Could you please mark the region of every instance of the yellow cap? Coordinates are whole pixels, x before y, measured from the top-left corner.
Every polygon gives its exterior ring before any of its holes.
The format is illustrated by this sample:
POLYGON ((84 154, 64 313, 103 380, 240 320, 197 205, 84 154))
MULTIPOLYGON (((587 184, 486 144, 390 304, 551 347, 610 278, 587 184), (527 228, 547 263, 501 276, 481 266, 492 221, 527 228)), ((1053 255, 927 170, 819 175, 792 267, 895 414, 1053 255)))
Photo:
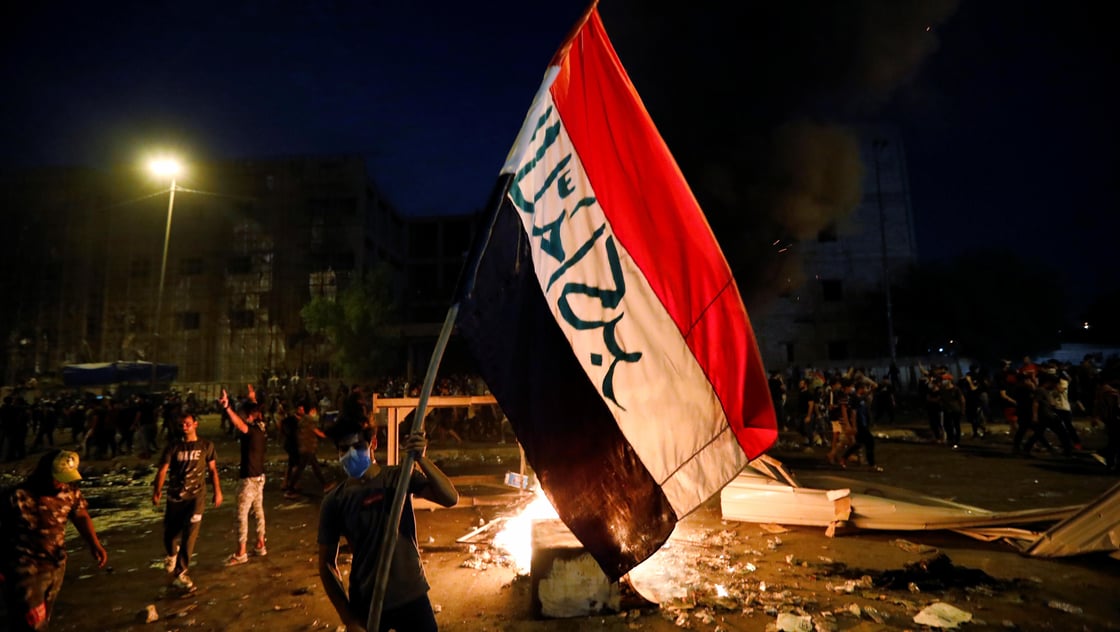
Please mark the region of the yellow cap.
POLYGON ((52 464, 52 474, 57 481, 64 483, 70 483, 81 479, 82 478, 78 470, 79 456, 77 453, 69 451, 61 451, 59 455, 55 458, 52 464))

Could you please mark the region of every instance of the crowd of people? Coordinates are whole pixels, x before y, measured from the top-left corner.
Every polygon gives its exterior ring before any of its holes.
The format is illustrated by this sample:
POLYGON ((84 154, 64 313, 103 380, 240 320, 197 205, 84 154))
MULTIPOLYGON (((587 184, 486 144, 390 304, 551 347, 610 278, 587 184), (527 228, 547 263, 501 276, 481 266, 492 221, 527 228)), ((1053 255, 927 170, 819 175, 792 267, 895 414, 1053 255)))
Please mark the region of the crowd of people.
MULTIPOLYGON (((335 407, 326 395, 313 389, 272 393, 249 384, 244 392, 234 397, 224 390, 213 405, 175 394, 118 399, 101 395, 60 402, 41 400, 30 406, 19 397, 5 398, 3 413, 6 459, 26 457, 26 429, 9 433, 9 421, 38 429, 31 411, 50 408, 64 420, 74 415, 72 443, 91 458, 104 458, 133 450, 131 436, 147 425, 139 457, 158 456, 152 494, 153 505, 164 504, 162 541, 168 589, 186 595, 197 589, 188 572, 208 501, 218 508, 224 501, 216 443, 198 435, 198 412, 215 407, 239 444, 236 541, 225 565, 236 566, 268 554, 265 507, 266 445, 271 430, 264 411, 283 417, 275 426, 288 457, 282 489, 286 496, 296 494, 303 469, 310 467, 323 487, 319 529, 319 571, 327 596, 347 629, 364 630, 374 595, 374 583, 385 517, 391 513, 396 484, 405 475, 400 466, 383 467, 375 461, 378 422, 373 397, 357 384, 339 388, 335 407), (328 481, 320 469, 316 442, 329 439, 337 448, 340 468, 347 476, 339 483, 328 481), (341 538, 346 537, 352 559, 348 590, 336 565, 341 538), (327 423, 319 416, 319 406, 330 405, 334 414, 327 423), (157 418, 163 418, 164 449, 158 448, 157 418), (250 549, 250 516, 255 537, 250 549)), ((64 578, 67 557, 64 539, 67 522, 74 523, 100 567, 109 557, 100 543, 78 484, 80 453, 53 447, 53 433, 47 433, 49 448, 22 482, 0 492, 0 584, 12 630, 46 630, 64 578)), ((415 457, 381 609, 381 621, 401 629, 435 630, 435 619, 419 554, 411 505, 412 494, 447 507, 456 504, 459 495, 450 480, 425 454, 428 443, 426 435, 407 433, 401 446, 415 457)))
POLYGON ((1031 458, 1037 448, 1072 458, 1082 453, 1084 447, 1073 418, 1081 416, 1106 429, 1106 446, 1089 455, 1116 473, 1120 459, 1120 359, 1112 358, 1105 362, 1088 355, 1079 365, 1053 360, 1037 363, 1025 356, 1018 364, 1004 359, 994 371, 978 364, 956 374, 946 365, 926 367, 918 364, 907 387, 903 389, 901 372, 894 366, 880 374, 860 368, 824 370, 794 367, 789 372, 773 371, 769 378, 770 393, 782 429, 798 433, 807 445, 828 446, 827 462, 844 468, 862 452, 862 463, 881 472, 875 461, 875 437, 871 429, 874 424, 893 424, 900 410, 919 411, 928 425, 929 441, 959 449, 967 429, 971 440, 984 440, 990 437, 989 425, 998 421, 1009 424, 1013 454, 1031 458))
MULTIPOLYGON (((215 443, 198 435, 198 414, 220 412, 222 429, 239 442, 236 540, 225 563, 233 567, 268 554, 264 497, 266 441, 281 441, 288 458, 281 489, 286 496, 297 496, 303 474, 309 467, 323 490, 319 530, 319 574, 329 599, 348 629, 362 629, 371 602, 380 535, 377 525, 404 472, 379 466, 372 456, 385 429, 376 407, 377 398, 419 396, 419 386, 390 377, 369 386, 265 380, 262 385, 206 402, 188 394, 62 397, 29 403, 17 394, 5 398, 0 413, 4 460, 18 460, 37 450, 46 450, 23 482, 0 493, 0 575, 12 629, 45 630, 65 572, 64 532, 67 522, 73 522, 99 566, 107 561, 79 487, 78 459, 105 459, 135 451, 140 458, 157 458, 152 503, 164 503, 163 544, 168 586, 185 594, 196 590, 188 571, 208 501, 216 508, 224 502, 215 443), (334 443, 346 478, 339 484, 327 480, 316 457, 321 439, 334 443), (353 552, 350 582, 343 582, 337 564, 339 542, 345 536, 353 552), (75 451, 55 448, 55 431, 68 430, 75 451)), ((857 462, 877 472, 875 424, 894 424, 898 415, 920 415, 928 425, 928 440, 957 449, 964 439, 989 441, 991 424, 1008 423, 1013 453, 1029 458, 1036 448, 1071 457, 1086 453, 1073 418, 1081 416, 1107 428, 1107 444, 1093 455, 1114 473, 1120 463, 1120 359, 1098 364, 1092 357, 1076 366, 1052 360, 1038 364, 1025 357, 1019 364, 1005 361, 994 371, 975 365, 957 375, 947 366, 917 366, 906 386, 895 366, 881 374, 855 367, 844 370, 795 369, 770 373, 770 392, 782 430, 799 435, 805 445, 827 447, 826 462, 842 469, 857 462)), ((404 547, 394 560, 382 620, 417 623, 420 629, 436 629, 418 552, 409 499, 398 534, 404 547)), ((507 423, 498 410, 434 409, 426 424, 435 441, 462 442, 465 436, 505 439, 507 423)), ((429 439, 405 432, 401 444, 416 457, 408 491, 444 506, 455 505, 458 493, 444 474, 424 455, 429 439)), ((456 377, 439 380, 432 395, 482 395, 488 391, 478 378, 456 377)))
MULTIPOLYGON (((222 429, 231 437, 236 435, 233 424, 214 401, 205 401, 189 390, 182 392, 117 394, 67 393, 41 397, 31 403, 20 393, 5 396, 0 409, 0 459, 6 462, 20 461, 31 452, 55 447, 57 442, 69 443, 86 460, 104 460, 134 454, 146 460, 159 454, 161 440, 167 440, 179 433, 178 420, 184 410, 195 414, 222 413, 222 429)), ((344 413, 365 418, 371 405, 366 393, 385 398, 419 396, 420 386, 395 375, 360 385, 340 382, 335 386, 313 378, 277 380, 274 374, 255 388, 267 437, 280 440, 303 456, 314 449, 318 439, 310 425, 326 426, 344 413), (303 425, 294 422, 305 418, 303 425)), ((453 443, 514 440, 512 429, 497 405, 432 409, 425 422, 432 443, 453 443)), ((433 387, 432 396, 482 395, 489 393, 484 383, 476 376, 454 375, 439 379, 433 387)), ((319 476, 316 464, 300 456, 304 467, 310 467, 319 476)), ((385 424, 383 411, 378 431, 384 441, 385 424)), ((244 400, 249 395, 242 391, 237 397, 244 400)))

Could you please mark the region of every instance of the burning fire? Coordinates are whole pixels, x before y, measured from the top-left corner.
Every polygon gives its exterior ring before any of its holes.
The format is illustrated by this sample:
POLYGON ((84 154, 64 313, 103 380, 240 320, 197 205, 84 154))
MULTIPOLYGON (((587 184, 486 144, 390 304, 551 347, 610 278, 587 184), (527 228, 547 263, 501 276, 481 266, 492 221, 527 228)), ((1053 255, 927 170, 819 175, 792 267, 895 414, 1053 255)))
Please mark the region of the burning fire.
MULTIPOLYGON (((659 603, 675 599, 683 599, 689 594, 690 588, 699 584, 700 577, 687 552, 667 541, 657 553, 629 572, 632 583, 643 596, 659 603)), ((539 486, 533 490, 534 498, 519 512, 505 519, 503 525, 491 542, 491 547, 500 550, 513 565, 517 574, 523 576, 530 574, 532 555, 532 525, 535 520, 559 519, 557 513, 539 486)), ((728 597, 729 592, 724 585, 715 585, 714 589, 718 598, 728 597)))
POLYGON ((529 575, 532 553, 531 537, 532 521, 537 520, 558 518, 556 511, 541 489, 537 487, 534 491, 535 497, 521 512, 507 519, 503 527, 497 534, 492 542, 492 546, 505 551, 515 563, 518 575, 529 575))

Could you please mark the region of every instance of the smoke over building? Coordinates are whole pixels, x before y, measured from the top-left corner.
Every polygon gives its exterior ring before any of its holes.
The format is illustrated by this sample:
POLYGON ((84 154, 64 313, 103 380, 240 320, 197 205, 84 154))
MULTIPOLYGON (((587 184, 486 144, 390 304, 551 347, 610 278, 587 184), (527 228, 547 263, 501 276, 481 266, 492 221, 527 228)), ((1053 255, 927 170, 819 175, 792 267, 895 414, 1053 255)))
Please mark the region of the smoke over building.
POLYGON ((812 237, 847 216, 861 200, 861 181, 867 168, 861 160, 858 132, 851 126, 874 118, 880 108, 906 86, 937 46, 936 26, 954 13, 955 0, 894 2, 863 0, 844 3, 784 2, 692 7, 684 14, 638 1, 607 2, 600 8, 619 54, 699 199, 739 281, 748 308, 763 304, 801 276, 797 242, 812 237))

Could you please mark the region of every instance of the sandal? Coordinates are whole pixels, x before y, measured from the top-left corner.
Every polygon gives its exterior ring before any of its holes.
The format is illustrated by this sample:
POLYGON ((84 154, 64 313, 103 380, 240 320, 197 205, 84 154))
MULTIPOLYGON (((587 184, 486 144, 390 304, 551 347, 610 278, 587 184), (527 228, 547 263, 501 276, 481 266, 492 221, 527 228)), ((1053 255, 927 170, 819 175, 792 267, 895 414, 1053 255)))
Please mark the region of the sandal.
POLYGON ((244 564, 248 562, 248 553, 239 555, 234 554, 229 557, 226 562, 226 566, 234 566, 244 564))

